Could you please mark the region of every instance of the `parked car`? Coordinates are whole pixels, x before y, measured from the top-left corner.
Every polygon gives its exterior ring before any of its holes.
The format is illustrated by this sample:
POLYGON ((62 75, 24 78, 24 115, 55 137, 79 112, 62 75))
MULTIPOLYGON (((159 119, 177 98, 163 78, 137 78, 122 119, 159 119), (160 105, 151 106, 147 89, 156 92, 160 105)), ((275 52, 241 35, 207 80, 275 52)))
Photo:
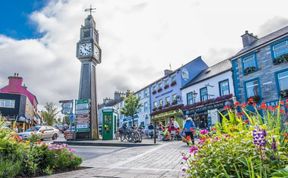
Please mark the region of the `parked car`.
POLYGON ((31 128, 30 128, 23 132, 18 133, 19 136, 23 139, 27 139, 31 137, 33 133, 39 136, 41 140, 46 139, 50 139, 54 140, 58 138, 59 134, 59 130, 53 127, 49 126, 36 126, 31 128))

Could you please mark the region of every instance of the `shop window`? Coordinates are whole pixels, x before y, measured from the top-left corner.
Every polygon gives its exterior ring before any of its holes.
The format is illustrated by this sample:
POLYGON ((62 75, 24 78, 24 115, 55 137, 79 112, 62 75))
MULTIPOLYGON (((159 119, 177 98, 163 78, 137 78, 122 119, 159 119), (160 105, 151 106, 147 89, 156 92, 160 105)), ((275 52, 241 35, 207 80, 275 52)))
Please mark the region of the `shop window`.
POLYGON ((203 101, 207 100, 208 98, 208 92, 207 87, 203 87, 205 88, 201 88, 200 91, 200 100, 203 101))
POLYGON ((0 107, 3 108, 15 108, 15 100, 1 99, 0 100, 0 107))
POLYGON ((256 79, 245 83, 246 92, 246 96, 249 100, 249 98, 253 98, 255 100, 259 100, 255 98, 259 98, 260 96, 259 80, 256 79))
POLYGON ((229 84, 229 80, 227 79, 228 80, 220 81, 219 84, 220 96, 222 96, 230 94, 229 84))
POLYGON ((255 54, 251 54, 253 55, 250 55, 246 57, 245 56, 242 60, 243 65, 243 69, 244 75, 247 75, 256 71, 257 69, 256 55, 255 54))
POLYGON ((288 96, 288 70, 287 70, 283 72, 279 72, 277 75, 278 85, 280 96, 282 98, 287 98, 288 96))
POLYGON ((187 93, 187 105, 190 105, 195 103, 195 99, 194 95, 196 95, 192 92, 188 92, 190 93, 187 93))

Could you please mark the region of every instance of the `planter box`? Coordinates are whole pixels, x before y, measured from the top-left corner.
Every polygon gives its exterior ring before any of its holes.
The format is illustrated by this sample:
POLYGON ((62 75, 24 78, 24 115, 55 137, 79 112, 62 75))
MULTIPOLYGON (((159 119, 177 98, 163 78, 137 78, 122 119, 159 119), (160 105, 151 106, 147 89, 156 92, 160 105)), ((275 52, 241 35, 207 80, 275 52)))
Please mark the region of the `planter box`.
POLYGON ((169 85, 165 85, 164 88, 165 89, 169 88, 169 85))
POLYGON ((288 96, 288 89, 280 91, 280 94, 281 98, 287 98, 288 96))
POLYGON ((277 58, 276 57, 273 61, 273 64, 277 65, 280 64, 288 62, 288 54, 285 54, 281 56, 277 58))
POLYGON ((244 74, 247 75, 256 71, 257 71, 256 67, 248 67, 244 69, 244 74))
POLYGON ((262 98, 260 96, 256 95, 256 96, 249 97, 247 100, 248 104, 253 104, 253 101, 255 103, 259 103, 262 98))
POLYGON ((162 91, 162 88, 159 88, 158 91, 158 93, 162 91))

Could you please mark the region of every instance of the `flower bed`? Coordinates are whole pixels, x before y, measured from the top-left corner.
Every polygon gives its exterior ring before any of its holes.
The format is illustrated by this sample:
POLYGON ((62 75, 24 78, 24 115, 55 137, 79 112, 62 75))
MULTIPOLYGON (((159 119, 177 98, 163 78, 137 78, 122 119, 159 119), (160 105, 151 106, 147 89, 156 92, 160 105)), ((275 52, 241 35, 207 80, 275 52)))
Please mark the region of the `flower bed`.
POLYGON ((199 132, 200 137, 199 142, 191 147, 188 154, 183 154, 183 171, 187 173, 191 177, 231 177, 244 178, 248 177, 252 178, 261 177, 288 177, 288 132, 287 125, 282 124, 286 113, 281 111, 281 107, 285 107, 284 102, 279 102, 279 105, 273 110, 268 110, 268 107, 262 107, 266 104, 262 104, 261 110, 255 106, 256 113, 252 113, 245 108, 246 105, 240 108, 241 112, 237 112, 228 108, 228 115, 226 116, 222 115, 222 124, 217 124, 209 133, 206 129, 199 132))
POLYGON ((63 171, 67 171, 75 169, 82 163, 82 159, 74 154, 72 149, 70 149, 65 145, 49 145, 37 140, 35 135, 29 140, 23 141, 19 138, 17 134, 9 129, 5 129, 1 128, 1 126, 4 123, 0 120, 0 173, 0 177, 28 177, 52 174, 56 172, 63 171))

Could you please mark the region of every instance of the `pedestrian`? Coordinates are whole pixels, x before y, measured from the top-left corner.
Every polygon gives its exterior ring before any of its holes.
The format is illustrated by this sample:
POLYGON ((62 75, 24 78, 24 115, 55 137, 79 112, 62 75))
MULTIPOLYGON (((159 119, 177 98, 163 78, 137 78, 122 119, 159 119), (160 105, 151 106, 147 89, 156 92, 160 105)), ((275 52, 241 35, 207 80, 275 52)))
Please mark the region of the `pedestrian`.
MULTIPOLYGON (((194 137, 193 132, 195 128, 195 124, 191 117, 188 117, 188 115, 185 116, 184 130, 186 138, 186 139, 190 137, 190 138, 192 142, 193 145, 194 143, 194 137)), ((189 141, 187 139, 187 145, 189 145, 189 141)))
POLYGON ((168 129, 171 136, 171 140, 174 140, 176 138, 177 134, 177 132, 179 132, 180 127, 177 121, 176 121, 174 116, 171 116, 170 118, 169 127, 168 129))

